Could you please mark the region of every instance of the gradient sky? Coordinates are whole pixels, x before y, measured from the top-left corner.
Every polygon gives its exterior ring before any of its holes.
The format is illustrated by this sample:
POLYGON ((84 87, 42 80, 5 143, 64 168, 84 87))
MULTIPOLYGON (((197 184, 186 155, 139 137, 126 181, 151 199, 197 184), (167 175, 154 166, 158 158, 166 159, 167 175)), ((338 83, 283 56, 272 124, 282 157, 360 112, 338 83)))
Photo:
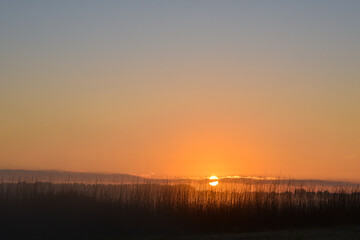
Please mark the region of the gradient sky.
POLYGON ((256 1, 16 1, 0 1, 0 168, 47 169, 145 174, 160 176, 255 175, 280 176, 299 178, 360 179, 360 1, 256 1))

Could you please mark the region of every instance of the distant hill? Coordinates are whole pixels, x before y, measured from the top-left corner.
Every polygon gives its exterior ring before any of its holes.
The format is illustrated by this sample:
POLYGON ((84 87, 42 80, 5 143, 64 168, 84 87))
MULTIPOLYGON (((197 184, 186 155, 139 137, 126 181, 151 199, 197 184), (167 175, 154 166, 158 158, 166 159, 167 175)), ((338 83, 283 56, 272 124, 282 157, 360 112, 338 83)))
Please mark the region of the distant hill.
POLYGON ((1 182, 6 181, 18 182, 19 181, 28 181, 32 182, 37 181, 46 182, 44 181, 59 182, 75 182, 98 183, 114 183, 114 184, 143 181, 146 179, 138 176, 127 174, 113 174, 91 173, 75 172, 52 170, 12 170, 6 169, 4 170, 0 170, 0 178, 1 182))

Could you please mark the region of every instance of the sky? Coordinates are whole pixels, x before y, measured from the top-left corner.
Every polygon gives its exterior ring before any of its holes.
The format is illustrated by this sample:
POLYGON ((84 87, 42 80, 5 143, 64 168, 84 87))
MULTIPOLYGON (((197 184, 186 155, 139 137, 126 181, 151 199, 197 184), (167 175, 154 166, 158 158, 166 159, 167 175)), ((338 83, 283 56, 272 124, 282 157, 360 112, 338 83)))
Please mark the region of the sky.
POLYGON ((305 0, 300 1, 107 1, 0 1, 0 169, 53 169, 89 172, 130 173, 140 175, 173 177, 186 176, 235 175, 360 180, 360 1, 305 0))

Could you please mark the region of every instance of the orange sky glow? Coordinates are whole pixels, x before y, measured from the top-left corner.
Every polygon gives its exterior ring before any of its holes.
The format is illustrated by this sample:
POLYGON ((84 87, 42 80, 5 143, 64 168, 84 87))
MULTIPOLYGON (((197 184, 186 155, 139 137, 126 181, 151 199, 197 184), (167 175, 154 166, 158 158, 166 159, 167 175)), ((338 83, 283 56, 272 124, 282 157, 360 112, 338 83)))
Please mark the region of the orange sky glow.
POLYGON ((0 8, 2 40, 0 44, 0 169, 55 169, 77 171, 120 173, 165 177, 187 176, 192 177, 237 175, 360 180, 360 73, 358 64, 360 59, 358 22, 360 18, 351 5, 332 3, 325 8, 320 4, 284 3, 275 8, 250 2, 235 2, 221 5, 214 3, 204 4, 179 2, 165 4, 158 2, 148 7, 129 2, 118 3, 113 6, 93 2, 85 7, 75 3, 70 7, 53 3, 20 8, 14 3, 8 3, 0 8))

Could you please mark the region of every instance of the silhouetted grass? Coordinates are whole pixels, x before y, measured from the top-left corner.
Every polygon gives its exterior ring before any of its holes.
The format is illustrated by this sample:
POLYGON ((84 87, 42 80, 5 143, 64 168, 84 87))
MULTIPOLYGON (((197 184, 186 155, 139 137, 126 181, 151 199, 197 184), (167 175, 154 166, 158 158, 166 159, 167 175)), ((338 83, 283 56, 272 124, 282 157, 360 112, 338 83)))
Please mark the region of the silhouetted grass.
POLYGON ((328 190, 324 189, 315 191, 311 186, 304 187, 296 186, 280 186, 277 181, 265 185, 254 185, 250 182, 240 188, 232 186, 225 188, 200 187, 189 184, 157 184, 153 183, 109 184, 54 183, 46 182, 6 182, 0 183, 0 239, 90 239, 101 239, 139 235, 195 234, 200 233, 235 232, 313 226, 329 226, 339 224, 360 223, 360 192, 358 188, 350 187, 339 187, 328 190))

